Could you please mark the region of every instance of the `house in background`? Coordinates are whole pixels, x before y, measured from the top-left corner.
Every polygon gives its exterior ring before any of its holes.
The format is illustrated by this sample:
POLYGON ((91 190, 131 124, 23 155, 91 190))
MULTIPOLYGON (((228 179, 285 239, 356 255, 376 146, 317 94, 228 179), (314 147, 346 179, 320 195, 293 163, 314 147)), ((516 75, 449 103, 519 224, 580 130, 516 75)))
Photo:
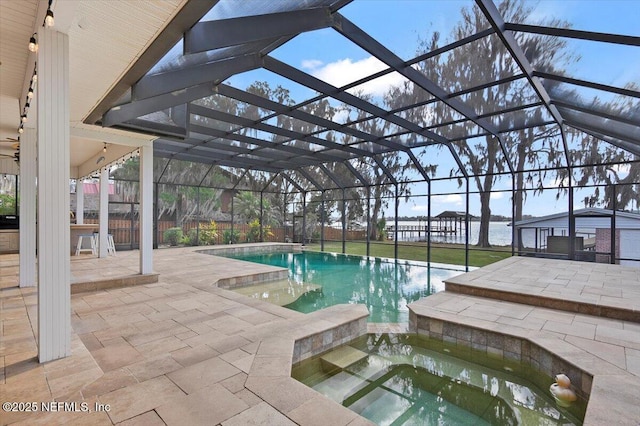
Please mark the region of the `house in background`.
MULTIPOLYGON (((614 263, 623 265, 640 267, 640 214, 597 208, 574 209, 576 234, 574 238, 575 248, 575 259, 601 263, 614 263), (611 229, 616 229, 612 234, 611 229)), ((569 216, 567 212, 519 221, 515 223, 518 245, 517 250, 519 255, 529 255, 543 257, 566 257, 569 253, 569 216)))

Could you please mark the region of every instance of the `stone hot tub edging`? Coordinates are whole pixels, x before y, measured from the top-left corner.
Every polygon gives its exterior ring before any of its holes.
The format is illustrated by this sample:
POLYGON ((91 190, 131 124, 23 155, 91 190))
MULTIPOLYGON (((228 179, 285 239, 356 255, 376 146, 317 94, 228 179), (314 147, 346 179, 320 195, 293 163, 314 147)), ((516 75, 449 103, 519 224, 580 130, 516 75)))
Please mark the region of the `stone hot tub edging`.
MULTIPOLYGON (((487 321, 483 321, 436 310, 417 301, 409 305, 409 331, 434 339, 486 352, 490 356, 524 362, 551 377, 560 372, 569 376, 577 393, 589 400, 583 425, 620 424, 637 424, 637 419, 628 408, 638 404, 632 400, 640 393, 640 378, 629 373, 610 363, 545 332, 525 330, 487 321)), ((528 378, 542 389, 546 388, 550 383, 537 383, 534 376, 528 378)))
POLYGON ((374 424, 347 408, 292 378, 291 373, 292 366, 296 363, 339 346, 367 333, 367 325, 368 309, 363 305, 335 305, 288 322, 270 335, 262 339, 256 353, 244 386, 257 395, 267 403, 298 424, 371 425, 374 424))

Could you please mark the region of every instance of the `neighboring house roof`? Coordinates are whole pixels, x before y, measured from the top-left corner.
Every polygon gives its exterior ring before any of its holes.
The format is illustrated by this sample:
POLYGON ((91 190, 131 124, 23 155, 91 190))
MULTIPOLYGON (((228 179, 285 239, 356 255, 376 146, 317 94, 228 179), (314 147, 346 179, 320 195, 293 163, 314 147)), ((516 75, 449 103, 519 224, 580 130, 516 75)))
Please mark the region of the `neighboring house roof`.
MULTIPOLYGON (((515 222, 515 227, 525 227, 548 226, 561 227, 557 221, 560 220, 567 221, 564 226, 568 225, 568 212, 563 212, 559 213, 515 222)), ((587 218, 600 219, 603 225, 608 225, 610 222, 609 218, 614 215, 612 210, 592 207, 590 208, 578 209, 574 210, 574 216, 581 218, 587 218)), ((623 219, 627 222, 632 222, 637 221, 638 225, 635 226, 640 226, 640 214, 627 212, 616 211, 615 213, 616 219, 623 219)))
MULTIPOLYGON (((99 194, 100 192, 100 184, 98 183, 88 182, 84 182, 83 185, 84 195, 91 194, 99 194)), ((113 183, 109 183, 109 188, 108 192, 110 196, 115 194, 115 184, 113 183)))

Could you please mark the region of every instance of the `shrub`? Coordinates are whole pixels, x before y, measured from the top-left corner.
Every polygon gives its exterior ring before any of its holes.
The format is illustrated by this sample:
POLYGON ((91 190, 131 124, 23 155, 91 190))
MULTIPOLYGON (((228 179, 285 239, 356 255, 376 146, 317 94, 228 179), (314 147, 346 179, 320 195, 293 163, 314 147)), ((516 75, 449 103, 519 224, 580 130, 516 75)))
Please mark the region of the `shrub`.
POLYGON ((177 246, 183 239, 183 233, 182 229, 178 227, 173 227, 175 228, 170 228, 165 231, 163 235, 164 242, 169 244, 171 246, 177 246))
POLYGON ((208 224, 200 225, 199 232, 197 228, 193 228, 189 229, 188 233, 183 237, 182 242, 187 245, 193 246, 200 245, 212 245, 216 244, 218 236, 218 231, 216 221, 212 221, 208 224))
MULTIPOLYGON (((247 232, 246 239, 247 242, 256 242, 261 241, 260 234, 260 220, 256 219, 249 223, 249 231, 247 232)), ((262 241, 267 238, 273 237, 273 233, 271 230, 271 226, 265 225, 262 230, 262 241)))
POLYGON ((239 242, 240 238, 240 233, 238 230, 234 230, 228 229, 223 232, 223 243, 226 244, 235 244, 239 242))
POLYGON ((208 224, 200 226, 199 237, 199 245, 214 245, 218 237, 218 230, 216 221, 212 221, 208 224))
POLYGON ((190 229, 189 229, 188 233, 184 236, 182 240, 183 244, 193 246, 197 245, 197 230, 194 228, 190 229))

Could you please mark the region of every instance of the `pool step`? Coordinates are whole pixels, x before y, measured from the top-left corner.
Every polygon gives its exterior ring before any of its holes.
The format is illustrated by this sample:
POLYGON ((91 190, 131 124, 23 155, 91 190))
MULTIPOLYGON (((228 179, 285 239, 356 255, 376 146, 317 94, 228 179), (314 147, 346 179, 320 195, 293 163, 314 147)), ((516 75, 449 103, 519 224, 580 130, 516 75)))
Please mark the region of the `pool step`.
POLYGON ((312 388, 342 405, 347 398, 359 391, 368 384, 367 382, 362 380, 361 378, 346 371, 342 371, 316 383, 312 388))
POLYGON ((320 292, 323 288, 319 285, 308 283, 293 283, 287 279, 255 284, 247 286, 233 288, 233 291, 247 296, 266 301, 279 306, 285 306, 292 303, 305 294, 311 292, 320 292))
POLYGON ((368 354, 350 346, 343 346, 324 355, 320 358, 324 370, 329 371, 334 369, 338 369, 342 370, 363 359, 367 358, 368 354))

